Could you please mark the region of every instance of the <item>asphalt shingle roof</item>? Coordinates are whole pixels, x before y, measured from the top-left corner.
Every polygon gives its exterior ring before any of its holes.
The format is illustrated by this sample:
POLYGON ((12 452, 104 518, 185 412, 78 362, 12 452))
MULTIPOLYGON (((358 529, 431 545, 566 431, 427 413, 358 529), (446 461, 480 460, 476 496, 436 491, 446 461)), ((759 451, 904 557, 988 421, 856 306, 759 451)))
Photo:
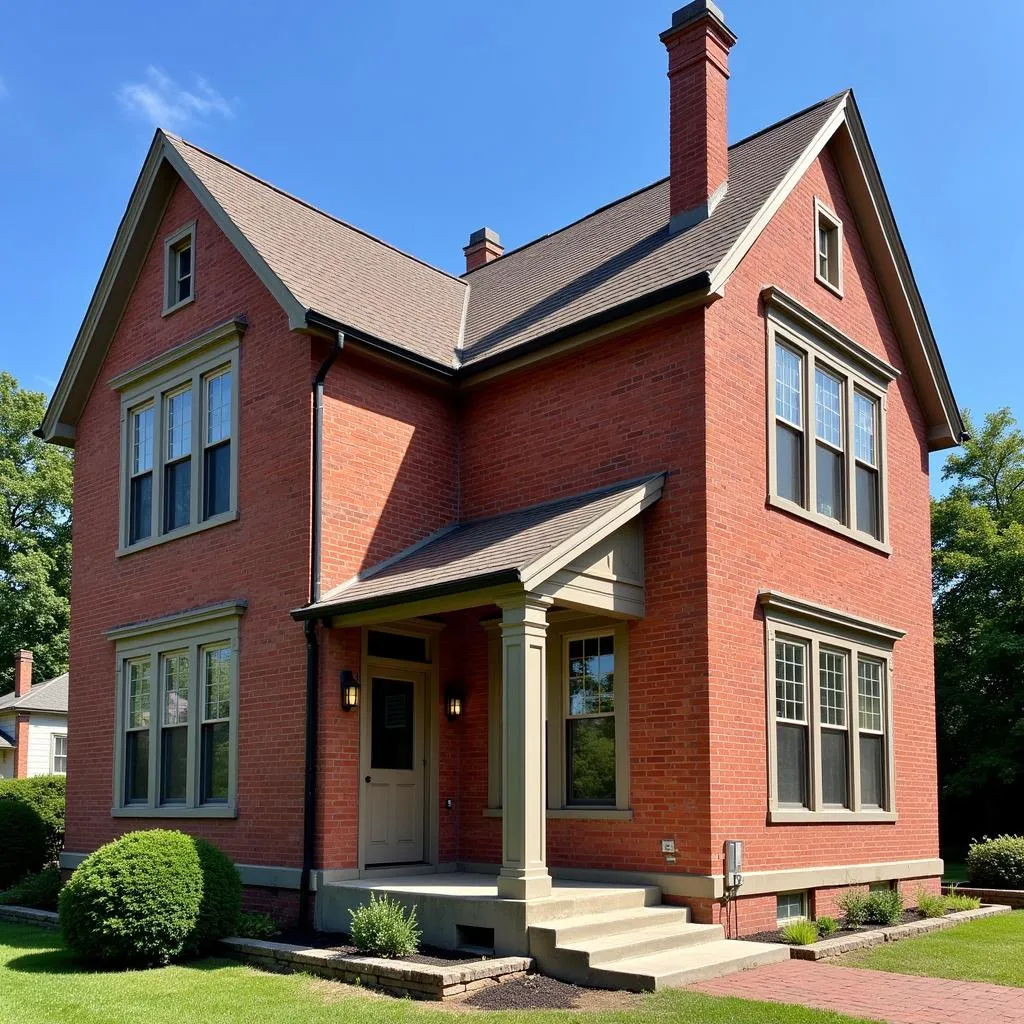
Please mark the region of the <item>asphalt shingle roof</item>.
POLYGON ((60 713, 68 713, 68 696, 69 674, 65 673, 51 680, 33 685, 28 693, 19 699, 13 692, 0 698, 0 711, 11 710, 19 710, 60 713))

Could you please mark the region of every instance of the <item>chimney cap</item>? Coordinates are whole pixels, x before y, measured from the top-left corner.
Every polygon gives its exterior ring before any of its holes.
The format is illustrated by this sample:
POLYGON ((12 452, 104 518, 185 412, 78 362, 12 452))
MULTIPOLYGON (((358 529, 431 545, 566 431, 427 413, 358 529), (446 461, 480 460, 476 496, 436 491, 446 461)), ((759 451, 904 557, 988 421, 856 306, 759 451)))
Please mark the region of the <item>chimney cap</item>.
POLYGON ((500 246, 500 234, 489 227, 483 227, 472 232, 469 237, 468 247, 480 244, 486 242, 490 242, 500 246))
POLYGON ((662 41, 675 32, 696 22, 706 17, 712 18, 728 35, 734 44, 736 40, 735 34, 728 28, 723 11, 713 0, 694 0, 673 13, 671 27, 661 34, 662 41))

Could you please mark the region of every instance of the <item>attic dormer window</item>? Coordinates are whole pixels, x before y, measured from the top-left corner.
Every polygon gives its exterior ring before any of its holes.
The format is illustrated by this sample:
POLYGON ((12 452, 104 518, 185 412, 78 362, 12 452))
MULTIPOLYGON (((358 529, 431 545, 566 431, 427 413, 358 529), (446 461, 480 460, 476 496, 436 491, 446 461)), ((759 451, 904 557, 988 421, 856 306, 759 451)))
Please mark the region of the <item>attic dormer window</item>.
POLYGON ((165 281, 164 314, 172 312, 192 301, 195 293, 195 221, 179 230, 165 240, 165 281))
POLYGON ((841 297, 843 292, 842 281, 842 222, 819 200, 815 198, 815 279, 841 297))

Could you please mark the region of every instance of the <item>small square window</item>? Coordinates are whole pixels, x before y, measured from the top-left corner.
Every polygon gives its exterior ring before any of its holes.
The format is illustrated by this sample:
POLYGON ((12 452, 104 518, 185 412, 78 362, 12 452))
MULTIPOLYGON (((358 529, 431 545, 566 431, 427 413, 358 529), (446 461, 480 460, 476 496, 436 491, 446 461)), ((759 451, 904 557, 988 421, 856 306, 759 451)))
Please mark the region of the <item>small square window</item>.
POLYGON ((798 891, 800 892, 783 893, 777 894, 777 921, 780 925, 794 920, 805 919, 807 915, 807 891, 798 891))
POLYGON ((176 232, 165 240, 165 279, 164 314, 169 313, 192 301, 195 293, 195 223, 193 222, 176 232))
POLYGON ((842 275, 842 225, 838 218, 816 198, 815 203, 815 278, 824 285, 841 297, 843 288, 842 275))

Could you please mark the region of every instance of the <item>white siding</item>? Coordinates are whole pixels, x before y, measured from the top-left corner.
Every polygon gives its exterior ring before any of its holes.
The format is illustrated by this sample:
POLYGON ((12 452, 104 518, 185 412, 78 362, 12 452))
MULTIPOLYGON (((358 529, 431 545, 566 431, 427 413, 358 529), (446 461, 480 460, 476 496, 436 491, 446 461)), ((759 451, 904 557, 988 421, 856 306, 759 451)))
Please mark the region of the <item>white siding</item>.
POLYGON ((52 742, 51 738, 54 733, 67 734, 67 720, 65 715, 32 712, 30 717, 29 730, 28 776, 49 774, 51 770, 50 763, 52 742))
MULTIPOLYGON (((14 773, 15 750, 0 750, 0 778, 12 778, 14 773)), ((13 742, 15 738, 15 720, 12 714, 0 714, 0 730, 10 737, 13 742)))

